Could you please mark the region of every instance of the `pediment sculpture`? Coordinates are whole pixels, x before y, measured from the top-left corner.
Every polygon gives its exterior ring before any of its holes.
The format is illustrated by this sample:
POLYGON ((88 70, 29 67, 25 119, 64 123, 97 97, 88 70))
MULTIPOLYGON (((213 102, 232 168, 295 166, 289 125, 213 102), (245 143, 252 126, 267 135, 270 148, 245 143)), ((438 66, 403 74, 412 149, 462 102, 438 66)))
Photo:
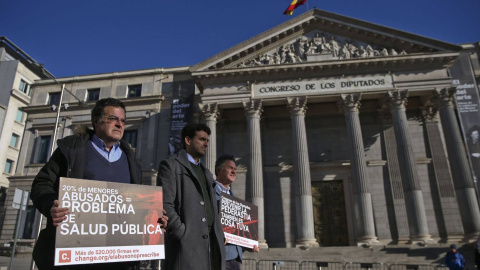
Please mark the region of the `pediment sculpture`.
POLYGON ((255 58, 248 61, 243 61, 236 66, 239 67, 245 67, 293 63, 313 61, 340 60, 362 58, 367 58, 385 56, 406 55, 406 51, 397 52, 394 48, 377 47, 377 46, 330 35, 323 33, 317 32, 311 37, 305 35, 299 38, 292 43, 283 45, 278 48, 267 53, 261 54, 255 58))

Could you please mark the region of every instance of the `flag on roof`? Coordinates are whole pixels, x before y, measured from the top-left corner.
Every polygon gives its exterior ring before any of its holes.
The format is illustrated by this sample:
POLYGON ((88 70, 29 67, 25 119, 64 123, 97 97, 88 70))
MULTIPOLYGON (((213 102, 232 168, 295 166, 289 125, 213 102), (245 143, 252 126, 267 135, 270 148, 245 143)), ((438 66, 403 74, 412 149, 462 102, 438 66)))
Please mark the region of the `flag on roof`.
POLYGON ((292 15, 294 10, 299 6, 304 4, 307 0, 293 0, 289 7, 287 8, 283 14, 286 15, 292 15))

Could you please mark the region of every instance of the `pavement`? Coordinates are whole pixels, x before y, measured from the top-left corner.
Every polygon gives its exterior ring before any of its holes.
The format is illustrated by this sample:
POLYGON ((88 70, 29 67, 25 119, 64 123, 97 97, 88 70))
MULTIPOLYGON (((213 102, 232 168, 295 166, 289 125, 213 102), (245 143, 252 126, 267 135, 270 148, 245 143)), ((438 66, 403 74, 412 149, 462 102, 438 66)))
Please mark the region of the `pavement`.
MULTIPOLYGON (((21 256, 19 257, 14 257, 12 264, 12 268, 8 270, 26 270, 30 269, 31 263, 31 257, 21 256)), ((0 256, 0 270, 7 270, 10 265, 11 259, 11 257, 4 256, 0 256)))
MULTIPOLYGON (((11 258, 12 257, 0 256, 0 270, 29 270, 31 266, 31 257, 26 256, 22 255, 23 256, 15 256, 13 260, 11 269, 7 268, 10 266, 11 258)), ((147 262, 142 262, 140 270, 154 270, 151 265, 147 262)))

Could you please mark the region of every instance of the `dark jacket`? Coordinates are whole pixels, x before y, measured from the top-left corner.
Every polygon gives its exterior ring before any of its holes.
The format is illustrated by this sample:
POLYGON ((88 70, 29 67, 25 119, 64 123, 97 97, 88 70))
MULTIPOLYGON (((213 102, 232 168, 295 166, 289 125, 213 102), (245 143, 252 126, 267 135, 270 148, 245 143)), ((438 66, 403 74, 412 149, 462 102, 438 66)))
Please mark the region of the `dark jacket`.
POLYGON ((451 270, 463 270, 465 267, 465 260, 462 254, 457 251, 456 253, 449 251, 446 256, 445 259, 445 265, 451 270))
POLYGON ((185 150, 181 150, 178 154, 174 155, 167 159, 163 160, 160 164, 158 173, 157 184, 163 187, 163 206, 169 219, 167 229, 165 236, 165 259, 166 269, 171 270, 210 270, 211 265, 209 249, 217 248, 220 253, 220 258, 217 258, 217 264, 221 265, 221 269, 225 269, 225 260, 224 237, 219 218, 217 206, 215 199, 215 184, 212 173, 202 165, 202 166, 210 193, 211 203, 214 208, 214 213, 213 236, 217 239, 212 239, 216 245, 211 246, 206 215, 205 203, 202 194, 200 183, 192 169, 185 150))
MULTIPOLYGON (((34 248, 33 255, 35 262, 39 269, 52 269, 54 261, 55 237, 55 231, 50 214, 50 210, 54 200, 58 199, 59 177, 83 178, 86 152, 86 144, 94 134, 92 130, 84 128, 76 131, 76 134, 64 138, 57 141, 57 148, 54 152, 49 160, 38 173, 33 182, 30 197, 34 205, 47 219, 47 226, 41 232, 34 248)), ((131 183, 137 184, 141 184, 142 171, 140 166, 135 160, 135 154, 129 145, 124 141, 120 141, 120 147, 127 157, 130 173, 131 183)))

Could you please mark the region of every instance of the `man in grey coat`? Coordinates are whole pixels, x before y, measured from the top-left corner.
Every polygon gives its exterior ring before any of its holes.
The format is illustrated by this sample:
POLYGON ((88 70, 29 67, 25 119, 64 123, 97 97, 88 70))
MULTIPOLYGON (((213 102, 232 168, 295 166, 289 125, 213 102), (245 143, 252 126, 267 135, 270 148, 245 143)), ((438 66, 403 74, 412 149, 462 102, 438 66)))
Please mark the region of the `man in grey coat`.
POLYGON ((166 269, 173 270, 225 270, 225 254, 224 237, 219 218, 215 194, 215 183, 212 173, 200 163, 200 158, 205 155, 209 140, 210 130, 205 124, 188 124, 182 130, 182 142, 184 149, 161 162, 158 173, 157 184, 163 187, 163 194, 164 198, 163 205, 168 217, 168 225, 165 237, 165 259, 166 269))

